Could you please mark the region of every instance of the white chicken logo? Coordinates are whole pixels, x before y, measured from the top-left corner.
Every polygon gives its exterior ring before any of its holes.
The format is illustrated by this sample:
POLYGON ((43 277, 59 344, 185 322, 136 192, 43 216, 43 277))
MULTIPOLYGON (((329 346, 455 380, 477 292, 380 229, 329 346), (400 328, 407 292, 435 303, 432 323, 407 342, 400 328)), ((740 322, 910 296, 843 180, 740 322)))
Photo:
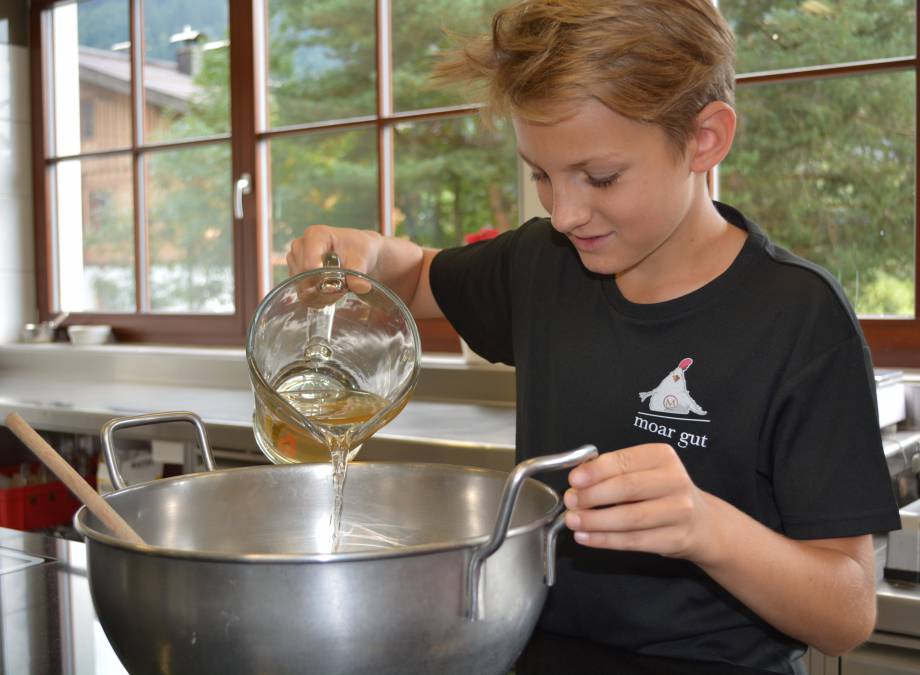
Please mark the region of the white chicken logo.
POLYGON ((639 393, 640 400, 644 402, 649 399, 649 410, 656 412, 685 415, 691 412, 703 416, 707 415, 707 411, 701 408, 694 400, 687 389, 686 378, 686 371, 693 363, 693 358, 684 358, 659 384, 654 390, 639 393))

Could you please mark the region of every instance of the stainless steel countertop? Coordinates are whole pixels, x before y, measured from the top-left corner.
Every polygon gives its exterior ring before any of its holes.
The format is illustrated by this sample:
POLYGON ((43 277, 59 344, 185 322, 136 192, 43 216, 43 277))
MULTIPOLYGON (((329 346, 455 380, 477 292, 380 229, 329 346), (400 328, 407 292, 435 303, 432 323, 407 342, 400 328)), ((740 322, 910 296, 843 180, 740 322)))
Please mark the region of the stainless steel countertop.
MULTIPOLYGON (((0 411, 4 416, 12 410, 23 411, 25 417, 44 424, 87 433, 97 433, 102 423, 112 417, 171 409, 190 410, 199 414, 209 426, 252 430, 253 395, 250 389, 243 390, 198 386, 116 382, 75 382, 63 377, 43 374, 28 377, 14 372, 0 379, 0 411)), ((514 449, 515 409, 510 407, 412 400, 403 412, 378 434, 383 437, 406 438, 472 443, 506 449, 514 449)))
MULTIPOLYGON (((96 616, 92 603, 86 569, 86 548, 82 543, 0 528, 0 673, 40 675, 126 675, 125 671, 112 648, 96 616)), ((893 588, 883 583, 879 592, 879 631, 891 632, 885 622, 891 620, 920 629, 920 587, 893 588)), ((610 665, 620 675, 659 672, 653 669, 610 665)), ((694 673, 707 672, 706 666, 702 664, 694 673)))
POLYGON ((2 649, 0 653, 0 672, 13 674, 26 673, 33 675, 126 675, 125 671, 106 638, 93 610, 86 570, 84 544, 0 528, 0 627, 2 634, 2 649), (32 557, 31 566, 17 569, 16 564, 27 564, 26 557, 32 557))
POLYGON ((877 599, 878 615, 875 631, 915 637, 920 637, 920 584, 898 582, 894 583, 883 580, 877 584, 877 599))
MULTIPOLYGON (((92 603, 86 569, 86 550, 83 542, 74 542, 0 528, 0 665, 1 673, 39 675, 126 675, 98 620, 92 603)), ((662 671, 642 665, 641 659, 631 659, 622 665, 608 658, 609 672, 619 675, 636 675, 662 671)), ((675 661, 667 672, 713 675, 705 663, 689 669, 684 661, 675 661)), ((569 641, 579 654, 584 648, 579 641, 569 641)), ((656 663, 672 664, 671 659, 658 659, 656 663)), ((538 630, 531 639, 539 641, 541 636, 538 630)))
POLYGON ((873 535, 876 567, 876 585, 877 611, 876 632, 914 637, 920 637, 920 584, 896 581, 888 581, 882 577, 886 561, 887 543, 887 535, 873 535))
MULTIPOLYGON (((15 410, 37 429, 97 435, 104 422, 114 417, 167 410, 189 410, 203 417, 213 447, 243 451, 258 459, 260 455, 252 433, 253 396, 250 390, 142 382, 106 381, 75 381, 66 377, 41 373, 29 375, 19 371, 0 373, 0 420, 15 410)), ((479 405, 473 403, 412 400, 397 417, 365 444, 361 458, 367 460, 434 461, 507 469, 512 466, 515 446, 515 409, 509 406, 479 405)), ((189 429, 179 427, 150 427, 127 433, 138 437, 189 438, 189 429)))

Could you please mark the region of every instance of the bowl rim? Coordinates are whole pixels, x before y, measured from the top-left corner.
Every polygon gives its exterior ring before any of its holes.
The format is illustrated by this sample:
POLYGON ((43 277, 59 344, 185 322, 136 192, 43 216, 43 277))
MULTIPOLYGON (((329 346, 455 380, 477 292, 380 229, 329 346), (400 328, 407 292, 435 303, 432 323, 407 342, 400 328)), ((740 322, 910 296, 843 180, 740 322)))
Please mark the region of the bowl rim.
MULTIPOLYGON (((231 553, 216 551, 183 549, 146 544, 133 544, 91 527, 85 522, 89 512, 85 505, 79 508, 73 518, 74 527, 86 540, 129 551, 156 557, 207 562, 263 564, 288 564, 363 561, 386 559, 395 559, 476 548, 490 539, 491 532, 474 537, 444 542, 437 542, 373 551, 355 551, 340 553, 231 553)), ((270 464, 208 471, 165 478, 141 483, 104 495, 104 498, 137 492, 156 485, 214 478, 222 474, 232 472, 248 472, 272 470, 294 470, 311 464, 270 464)), ((552 498, 552 505, 543 515, 517 527, 508 529, 505 539, 519 537, 545 527, 554 521, 563 508, 561 499, 555 490, 534 478, 528 478, 523 484, 552 498)), ((417 470, 435 468, 439 471, 473 473, 504 479, 510 474, 498 470, 437 463, 407 462, 367 462, 355 461, 356 465, 398 467, 417 470)))
POLYGON ((67 326, 66 329, 69 334, 72 331, 79 333, 110 332, 112 329, 111 325, 105 324, 73 324, 67 326))

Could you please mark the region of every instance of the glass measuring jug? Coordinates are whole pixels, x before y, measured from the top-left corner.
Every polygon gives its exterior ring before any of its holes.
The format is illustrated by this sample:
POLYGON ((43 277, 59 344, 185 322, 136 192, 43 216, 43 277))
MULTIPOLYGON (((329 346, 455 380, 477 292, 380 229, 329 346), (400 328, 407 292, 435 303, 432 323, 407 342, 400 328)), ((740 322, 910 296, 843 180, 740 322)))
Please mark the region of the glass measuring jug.
POLYGON ((407 403, 419 377, 421 348, 417 327, 411 313, 398 296, 366 275, 339 267, 336 255, 328 255, 325 267, 292 277, 269 293, 256 311, 247 339, 247 359, 255 396, 254 435, 261 450, 274 463, 331 462, 334 499, 330 520, 331 549, 334 553, 339 547, 347 464, 367 438, 397 415, 407 403))
POLYGON ((364 274, 338 267, 337 257, 330 255, 325 267, 295 275, 271 291, 259 306, 251 323, 247 343, 247 357, 255 398, 254 431, 259 448, 274 463, 326 462, 343 450, 352 458, 366 439, 397 415, 408 401, 419 377, 421 348, 417 326, 406 305, 395 293, 364 274))

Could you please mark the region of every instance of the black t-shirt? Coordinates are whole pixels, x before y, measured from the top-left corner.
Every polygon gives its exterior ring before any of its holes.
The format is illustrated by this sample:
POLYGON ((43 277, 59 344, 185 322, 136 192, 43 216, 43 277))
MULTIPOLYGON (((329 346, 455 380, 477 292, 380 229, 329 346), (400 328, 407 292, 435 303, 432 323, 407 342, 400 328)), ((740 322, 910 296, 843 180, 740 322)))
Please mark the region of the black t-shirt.
MULTIPOLYGON (((676 449, 694 483, 774 530, 796 540, 843 537, 898 529, 899 520, 881 445, 870 357, 857 320, 838 285, 825 271, 772 244, 760 228, 731 207, 716 204, 725 219, 750 234, 738 256, 725 272, 703 287, 677 299, 655 304, 635 304, 623 297, 612 277, 587 272, 569 241, 553 230, 548 219, 535 219, 492 240, 438 253, 431 267, 430 282, 439 307, 468 344, 487 359, 517 366, 517 460, 562 451, 590 442, 604 451, 650 442, 668 442, 676 449)), ((558 583, 552 588, 541 621, 541 628, 648 655, 730 663, 789 674, 805 648, 801 643, 775 630, 690 562, 641 553, 596 550, 577 545, 567 531, 558 544, 558 583)), ((560 492, 566 488, 567 471, 541 477, 560 492)))

